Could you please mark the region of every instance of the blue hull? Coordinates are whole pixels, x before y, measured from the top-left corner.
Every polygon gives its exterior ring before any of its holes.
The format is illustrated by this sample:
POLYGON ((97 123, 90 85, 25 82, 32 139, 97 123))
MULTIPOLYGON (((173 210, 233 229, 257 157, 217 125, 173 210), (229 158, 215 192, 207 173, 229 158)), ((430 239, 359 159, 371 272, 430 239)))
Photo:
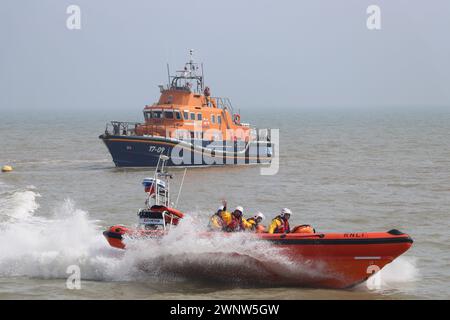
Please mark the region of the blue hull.
POLYGON ((224 142, 217 143, 211 143, 211 141, 195 140, 187 142, 160 137, 140 136, 102 135, 98 138, 102 139, 112 156, 114 164, 118 167, 155 167, 161 154, 168 155, 170 159, 167 163, 168 166, 201 166, 224 165, 238 165, 251 164, 270 163, 272 155, 272 147, 271 143, 266 141, 258 142, 252 142, 248 144, 224 142))

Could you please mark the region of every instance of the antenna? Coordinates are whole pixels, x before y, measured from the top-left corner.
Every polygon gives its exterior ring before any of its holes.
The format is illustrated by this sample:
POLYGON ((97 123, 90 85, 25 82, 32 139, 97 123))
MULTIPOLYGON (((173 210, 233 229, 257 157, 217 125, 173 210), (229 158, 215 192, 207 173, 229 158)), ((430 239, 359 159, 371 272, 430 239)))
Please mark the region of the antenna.
POLYGON ((167 62, 167 67, 168 81, 168 87, 170 87, 170 72, 169 65, 167 62))
POLYGON ((175 209, 178 205, 179 198, 182 190, 183 185, 187 170, 187 168, 185 168, 185 169, 182 180, 180 186, 176 201, 175 205, 175 209))
POLYGON ((204 74, 203 61, 201 64, 201 74, 202 72, 201 81, 201 89, 204 90, 204 82, 205 84, 204 79, 204 74))

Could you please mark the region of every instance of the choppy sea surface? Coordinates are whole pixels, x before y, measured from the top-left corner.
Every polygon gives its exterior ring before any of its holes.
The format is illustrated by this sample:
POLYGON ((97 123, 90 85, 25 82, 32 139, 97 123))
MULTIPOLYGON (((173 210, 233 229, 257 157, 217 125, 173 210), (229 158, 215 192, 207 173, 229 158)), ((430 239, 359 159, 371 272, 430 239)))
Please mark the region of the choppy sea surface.
MULTIPOLYGON (((250 257, 255 249, 238 235, 234 241, 197 241, 194 236, 179 242, 176 235, 159 243, 136 244, 132 250, 124 252, 109 247, 102 235, 102 230, 112 224, 134 225, 137 209, 144 206, 145 195, 141 186, 142 178, 153 175, 150 169, 116 169, 105 147, 98 138, 108 120, 141 120, 125 111, 104 113, 41 114, 36 111, 3 117, 0 126, 0 165, 11 164, 15 172, 0 175, 0 299, 164 299, 168 298, 197 299, 223 298, 246 299, 450 299, 450 108, 424 108, 410 109, 332 109, 326 110, 280 109, 243 110, 243 118, 260 127, 280 128, 280 165, 278 173, 272 176, 261 175, 259 166, 195 168, 187 171, 178 207, 189 214, 189 220, 179 232, 186 235, 204 227, 210 214, 226 199, 230 206, 243 205, 248 215, 261 211, 269 218, 274 216, 283 207, 292 208, 294 224, 310 224, 322 232, 354 232, 385 231, 396 228, 410 234, 415 241, 412 249, 381 271, 381 287, 369 288, 364 284, 349 290, 330 290, 280 286, 276 283, 252 283, 252 277, 260 272, 252 259, 230 261, 210 253, 218 252, 237 252, 250 257), (82 279, 80 291, 66 288, 67 268, 71 265, 79 265, 82 279), (222 277, 211 276, 216 269, 221 271, 222 277), (228 281, 243 278, 249 281, 228 281)), ((176 168, 171 190, 176 194, 184 171, 176 168)), ((272 248, 262 248, 268 256, 272 248)))

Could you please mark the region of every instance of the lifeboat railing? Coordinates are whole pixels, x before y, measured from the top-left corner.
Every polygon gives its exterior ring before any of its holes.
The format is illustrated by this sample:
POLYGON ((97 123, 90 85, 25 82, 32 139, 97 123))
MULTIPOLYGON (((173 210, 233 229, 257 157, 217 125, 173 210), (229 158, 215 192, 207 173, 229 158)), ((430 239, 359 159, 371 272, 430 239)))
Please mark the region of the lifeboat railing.
POLYGON ((164 136, 168 128, 169 129, 177 129, 181 127, 181 124, 177 125, 148 124, 136 122, 130 122, 112 121, 106 124, 105 135, 126 136, 139 136, 136 131, 139 126, 145 127, 145 129, 141 129, 144 131, 144 135, 150 135, 164 136), (160 134, 164 133, 163 135, 160 134))
POLYGON ((232 114, 234 110, 230 99, 225 97, 210 97, 215 100, 218 107, 219 108, 226 110, 229 110, 232 114))
POLYGON ((137 126, 141 125, 143 123, 133 122, 111 121, 111 122, 106 124, 105 133, 107 135, 117 135, 128 136, 132 136, 136 135, 136 130, 137 126))

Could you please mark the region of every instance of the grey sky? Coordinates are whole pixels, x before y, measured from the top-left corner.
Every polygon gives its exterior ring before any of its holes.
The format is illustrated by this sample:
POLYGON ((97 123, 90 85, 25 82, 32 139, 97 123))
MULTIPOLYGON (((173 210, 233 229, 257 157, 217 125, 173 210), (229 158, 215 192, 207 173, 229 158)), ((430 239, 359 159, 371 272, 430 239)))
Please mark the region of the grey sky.
POLYGON ((229 96, 239 108, 274 107, 312 107, 419 106, 450 106, 450 1, 367 1, 363 0, 341 1, 332 0, 284 1, 228 1, 72 0, 2 0, 0 6, 0 109, 11 110, 39 109, 48 110, 123 108, 135 112, 158 98, 158 84, 165 83, 167 78, 165 64, 169 62, 173 70, 180 68, 187 58, 188 49, 194 48, 196 60, 204 62, 206 83, 211 87, 213 95, 229 96), (66 9, 69 4, 78 4, 82 11, 82 30, 69 31, 66 27, 66 9), (381 7, 382 31, 369 31, 366 27, 366 7, 374 3, 381 7))

